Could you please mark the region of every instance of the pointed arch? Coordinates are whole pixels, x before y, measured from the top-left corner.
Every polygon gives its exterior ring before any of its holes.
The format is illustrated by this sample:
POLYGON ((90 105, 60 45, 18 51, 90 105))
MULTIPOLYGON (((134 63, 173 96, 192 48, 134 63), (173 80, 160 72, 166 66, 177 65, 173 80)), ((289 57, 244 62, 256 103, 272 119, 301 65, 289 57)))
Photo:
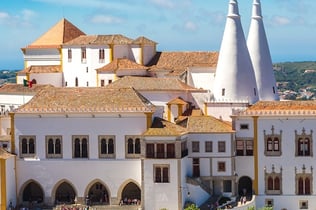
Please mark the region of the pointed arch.
POLYGON ((39 182, 35 181, 34 179, 31 179, 27 181, 21 186, 19 194, 20 201, 19 201, 20 203, 27 202, 35 202, 39 204, 44 202, 45 195, 42 187, 39 182))
POLYGON ((70 181, 66 179, 61 179, 63 180, 58 181, 54 186, 51 193, 53 201, 56 203, 60 202, 65 203, 73 203, 78 194, 78 193, 74 185, 70 181))
POLYGON ((84 195, 86 197, 88 196, 91 203, 92 204, 101 204, 105 205, 110 204, 111 193, 109 188, 103 181, 99 179, 95 179, 88 184, 85 190, 84 195))
POLYGON ((131 199, 136 199, 141 200, 141 185, 139 183, 132 179, 127 179, 129 180, 124 181, 120 186, 117 193, 117 197, 119 201, 122 200, 124 200, 124 197, 123 197, 126 193, 134 197, 129 198, 131 199), (126 192, 127 187, 131 189, 134 189, 134 192, 130 193, 130 194, 126 192))

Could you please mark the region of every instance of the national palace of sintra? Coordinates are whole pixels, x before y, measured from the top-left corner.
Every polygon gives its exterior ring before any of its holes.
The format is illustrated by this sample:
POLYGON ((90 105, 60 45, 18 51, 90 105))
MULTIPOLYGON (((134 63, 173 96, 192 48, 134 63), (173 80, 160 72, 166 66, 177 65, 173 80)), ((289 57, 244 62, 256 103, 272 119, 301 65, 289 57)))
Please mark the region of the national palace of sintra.
POLYGON ((316 180, 314 176, 316 146, 313 142, 316 126, 316 101, 283 101, 279 99, 268 42, 264 26, 260 0, 253 0, 251 22, 247 39, 242 27, 237 0, 229 0, 227 19, 219 52, 172 52, 156 51, 158 43, 146 37, 130 38, 121 34, 87 35, 71 22, 64 18, 33 42, 22 49, 25 67, 16 74, 16 84, 5 84, 0 87, 0 202, 1 210, 12 209, 88 209, 180 210, 192 202, 202 209, 228 208, 246 210, 250 207, 260 208, 271 205, 274 210, 316 209, 316 180), (222 203, 223 197, 228 202, 222 203))

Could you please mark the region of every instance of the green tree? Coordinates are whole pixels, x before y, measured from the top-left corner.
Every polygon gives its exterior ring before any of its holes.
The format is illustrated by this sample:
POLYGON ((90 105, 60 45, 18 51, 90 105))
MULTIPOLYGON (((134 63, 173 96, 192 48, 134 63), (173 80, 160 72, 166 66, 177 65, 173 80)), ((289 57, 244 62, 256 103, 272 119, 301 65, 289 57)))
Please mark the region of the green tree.
POLYGON ((183 210, 201 210, 194 204, 192 204, 190 205, 183 210))

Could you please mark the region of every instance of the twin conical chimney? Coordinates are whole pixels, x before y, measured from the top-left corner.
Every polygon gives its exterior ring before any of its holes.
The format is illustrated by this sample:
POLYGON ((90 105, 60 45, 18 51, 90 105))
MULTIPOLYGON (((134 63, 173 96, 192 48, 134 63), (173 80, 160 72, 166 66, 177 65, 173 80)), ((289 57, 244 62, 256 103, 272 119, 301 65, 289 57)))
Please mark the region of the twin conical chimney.
POLYGON ((252 18, 247 41, 248 48, 252 62, 255 73, 256 81, 258 89, 259 95, 259 100, 279 100, 279 96, 277 91, 276 82, 273 70, 273 66, 267 39, 263 22, 262 17, 261 5, 260 0, 253 0, 252 18))
POLYGON ((259 97, 256 82, 254 71, 242 27, 239 13, 237 0, 230 0, 225 29, 220 50, 213 90, 215 100, 218 101, 232 102, 241 101, 247 101, 252 104, 258 101, 259 97))

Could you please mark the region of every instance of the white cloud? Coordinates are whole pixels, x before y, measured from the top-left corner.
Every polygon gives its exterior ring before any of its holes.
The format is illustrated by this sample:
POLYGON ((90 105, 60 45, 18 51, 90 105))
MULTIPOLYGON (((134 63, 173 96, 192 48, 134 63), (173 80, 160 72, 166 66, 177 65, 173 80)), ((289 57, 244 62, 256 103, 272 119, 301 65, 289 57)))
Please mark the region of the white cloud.
POLYGON ((197 26, 194 22, 190 21, 188 21, 184 24, 186 25, 184 26, 186 30, 193 31, 197 30, 198 27, 197 26))
POLYGON ((21 13, 22 13, 22 17, 24 20, 28 20, 34 17, 36 17, 36 13, 34 11, 27 9, 23 9, 21 13))
POLYGON ((0 12, 0 20, 4 20, 8 18, 9 18, 9 14, 5 12, 0 12))
POLYGON ((91 22, 95 23, 110 24, 115 23, 119 23, 123 22, 123 20, 119 18, 113 16, 103 15, 96 15, 91 18, 91 22))
POLYGON ((273 18, 272 16, 271 23, 272 25, 277 26, 283 26, 291 24, 291 20, 289 18, 282 16, 274 16, 273 18))

